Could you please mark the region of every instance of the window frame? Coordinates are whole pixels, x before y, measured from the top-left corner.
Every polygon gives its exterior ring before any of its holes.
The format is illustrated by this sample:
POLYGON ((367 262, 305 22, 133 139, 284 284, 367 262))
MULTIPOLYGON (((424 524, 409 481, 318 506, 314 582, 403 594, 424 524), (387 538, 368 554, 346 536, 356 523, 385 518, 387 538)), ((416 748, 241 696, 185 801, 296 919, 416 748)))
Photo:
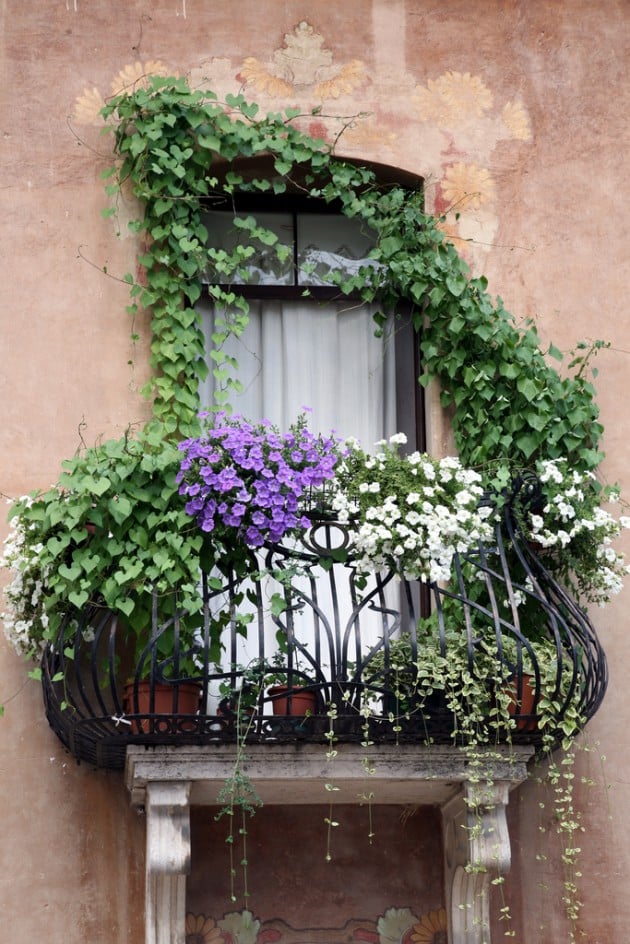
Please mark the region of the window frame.
MULTIPOLYGON (((342 215, 342 203, 338 199, 330 201, 311 197, 300 191, 301 181, 294 179, 283 193, 273 193, 242 189, 230 194, 218 190, 203 199, 203 208, 208 211, 227 211, 237 214, 283 213, 291 215, 293 223, 293 264, 295 272, 299 272, 298 261, 297 219, 300 214, 315 213, 333 217, 342 215)), ((425 452, 427 447, 426 403, 423 386, 418 382, 421 374, 420 334, 412 324, 413 306, 406 302, 391 314, 397 324, 394 334, 395 364, 405 364, 404 371, 408 381, 402 385, 396 382, 396 418, 404 416, 403 400, 411 401, 411 422, 407 423, 408 449, 425 452)), ((344 293, 335 285, 287 284, 203 283, 202 293, 210 304, 214 301, 209 287, 214 284, 223 291, 235 291, 246 300, 263 301, 267 300, 313 302, 362 302, 358 293, 344 293)), ((424 180, 418 175, 382 164, 368 163, 378 181, 384 188, 397 186, 416 191, 423 188, 424 180)), ((278 178, 270 156, 258 159, 237 161, 224 169, 241 174, 244 181, 267 178, 270 182, 278 178)), ((347 163, 365 166, 366 162, 346 157, 347 163)))
MULTIPOLYGON (((342 216, 340 200, 327 202, 291 192, 280 194, 260 194, 241 190, 230 197, 224 194, 204 199, 203 205, 206 212, 228 211, 238 215, 250 214, 255 217, 257 213, 274 213, 290 215, 292 220, 293 244, 293 271, 299 274, 298 243, 298 218, 311 213, 321 215, 342 216)), ((346 299, 359 300, 358 293, 343 294, 337 285, 319 285, 296 281, 292 284, 271 283, 259 284, 242 282, 234 283, 213 283, 223 290, 237 290, 245 298, 255 300, 275 299, 280 300, 302 299, 308 297, 318 300, 329 301, 346 299)), ((204 284, 204 290, 208 293, 208 286, 204 284)))

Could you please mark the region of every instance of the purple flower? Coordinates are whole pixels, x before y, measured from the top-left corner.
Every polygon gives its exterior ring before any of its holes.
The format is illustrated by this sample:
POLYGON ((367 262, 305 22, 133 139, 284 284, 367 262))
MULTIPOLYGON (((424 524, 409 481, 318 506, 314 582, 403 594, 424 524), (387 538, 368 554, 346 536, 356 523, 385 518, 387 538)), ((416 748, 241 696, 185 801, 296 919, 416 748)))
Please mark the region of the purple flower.
POLYGON ((226 492, 238 487, 242 487, 244 484, 241 478, 238 476, 234 467, 230 466, 231 467, 224 468, 218 473, 216 485, 220 492, 226 492))
POLYGON ((238 540, 257 548, 266 541, 279 541, 290 531, 308 526, 308 520, 298 516, 299 502, 305 492, 331 478, 340 453, 338 442, 334 437, 315 436, 306 429, 304 415, 283 436, 267 420, 254 425, 241 417, 219 413, 214 416, 212 425, 199 437, 189 439, 180 444, 182 458, 177 478, 180 493, 187 499, 186 510, 204 531, 215 531, 215 540, 231 546, 238 540))
POLYGON ((249 545, 253 547, 258 547, 262 545, 264 541, 263 537, 260 531, 251 525, 245 532, 245 542, 249 545))

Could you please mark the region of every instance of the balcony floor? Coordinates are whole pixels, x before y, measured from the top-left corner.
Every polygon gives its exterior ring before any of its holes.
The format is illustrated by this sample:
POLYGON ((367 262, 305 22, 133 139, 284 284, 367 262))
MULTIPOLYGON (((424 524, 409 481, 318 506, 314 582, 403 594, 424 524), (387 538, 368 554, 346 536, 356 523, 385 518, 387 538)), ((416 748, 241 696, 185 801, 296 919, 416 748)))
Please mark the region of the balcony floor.
MULTIPOLYGON (((357 803, 367 791, 374 794, 374 803, 442 806, 461 790, 462 784, 471 779, 466 752, 458 747, 405 744, 365 747, 354 744, 336 744, 337 755, 329 761, 326 756, 327 746, 299 742, 299 744, 253 744, 247 746, 244 770, 264 804, 328 804, 333 796, 335 803, 357 803), (367 774, 363 762, 366 757, 374 773, 367 774), (326 787, 327 783, 335 785, 334 795, 326 787)), ((147 783, 190 783, 190 805, 221 805, 217 795, 233 772, 236 755, 234 745, 144 747, 130 744, 127 749, 125 776, 133 805, 144 806, 147 783)), ((489 779, 517 785, 527 777, 527 763, 534 753, 534 747, 502 745, 486 749, 489 779)))

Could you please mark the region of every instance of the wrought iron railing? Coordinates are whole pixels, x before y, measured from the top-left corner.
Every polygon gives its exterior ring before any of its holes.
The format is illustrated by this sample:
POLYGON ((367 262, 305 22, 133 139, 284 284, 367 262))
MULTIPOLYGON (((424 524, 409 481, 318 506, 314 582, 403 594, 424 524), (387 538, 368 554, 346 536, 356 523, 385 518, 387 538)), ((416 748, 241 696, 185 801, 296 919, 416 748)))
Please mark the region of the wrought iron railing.
POLYGON ((485 725, 486 737, 541 746, 546 734, 560 732, 566 711, 586 722, 599 707, 607 686, 606 659, 589 618, 545 568, 545 560, 519 536, 513 507, 532 492, 532 483, 520 482, 495 529, 494 541, 455 557, 453 580, 447 585, 418 586, 387 572, 363 578, 354 571, 348 528, 322 515, 295 543, 264 547, 257 558, 257 573, 242 582, 233 575, 200 574, 201 611, 196 616, 170 608, 174 615, 161 619, 159 598, 154 596, 153 619, 143 641, 131 635, 114 615, 94 604, 63 625, 55 643, 43 655, 43 690, 48 721, 75 758, 102 767, 122 767, 127 744, 217 744, 243 737, 250 741, 347 741, 452 743, 466 734, 455 720, 456 711, 478 715, 479 705, 466 704, 453 677, 476 679, 475 691, 486 691, 491 714, 499 693, 513 701, 508 722, 485 725), (456 667, 447 686, 436 685, 437 665, 456 667), (542 696, 555 707, 544 731, 539 723, 542 696))

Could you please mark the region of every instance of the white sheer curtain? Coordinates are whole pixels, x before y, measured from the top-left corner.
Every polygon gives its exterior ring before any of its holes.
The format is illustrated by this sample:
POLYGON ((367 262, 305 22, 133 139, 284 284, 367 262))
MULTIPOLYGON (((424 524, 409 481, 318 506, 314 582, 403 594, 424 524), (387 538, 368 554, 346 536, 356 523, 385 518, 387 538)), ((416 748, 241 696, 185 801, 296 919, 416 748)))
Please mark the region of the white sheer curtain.
MULTIPOLYGON (((316 432, 327 433, 334 429, 341 437, 355 436, 365 448, 371 449, 374 442, 396 432, 394 343, 391 338, 376 339, 372 307, 351 302, 318 302, 310 300, 250 302, 250 318, 248 327, 239 339, 230 339, 224 351, 237 359, 243 393, 229 396, 234 411, 251 419, 267 419, 285 430, 305 408, 310 408, 309 427, 316 432)), ((202 401, 206 407, 212 403, 215 381, 211 375, 202 390, 202 401)), ((213 308, 207 304, 202 310, 209 337, 213 327, 213 308)))
MULTIPOLYGON (((354 435, 368 451, 377 441, 396 432, 395 347, 392 337, 376 338, 372 307, 351 302, 321 302, 306 299, 285 301, 270 300, 250 302, 250 323, 240 338, 231 338, 224 351, 239 362, 238 376, 243 385, 242 394, 229 394, 233 412, 252 420, 267 419, 284 431, 307 407, 310 430, 327 434, 333 429, 342 439, 354 435)), ((236 664, 247 665, 258 655, 257 642, 239 638, 236 664)), ((362 645, 372 645, 382 633, 382 621, 375 615, 371 629, 362 626, 362 645)), ((215 316, 212 305, 207 302, 201 307, 210 347, 215 316)), ((207 407, 213 403, 215 379, 210 375, 202 391, 202 403, 207 407)), ((265 627, 265 650, 274 652, 276 627, 270 619, 265 627)), ((340 610, 349 615, 352 611, 348 589, 340 589, 340 610)), ((306 614, 302 640, 310 650, 313 643, 306 626, 313 614, 306 614)), ((262 589, 266 597, 279 588, 269 577, 262 589)), ((226 668, 232 660, 225 652, 222 661, 226 668)), ((391 594, 393 604, 397 596, 394 589, 391 594)))

